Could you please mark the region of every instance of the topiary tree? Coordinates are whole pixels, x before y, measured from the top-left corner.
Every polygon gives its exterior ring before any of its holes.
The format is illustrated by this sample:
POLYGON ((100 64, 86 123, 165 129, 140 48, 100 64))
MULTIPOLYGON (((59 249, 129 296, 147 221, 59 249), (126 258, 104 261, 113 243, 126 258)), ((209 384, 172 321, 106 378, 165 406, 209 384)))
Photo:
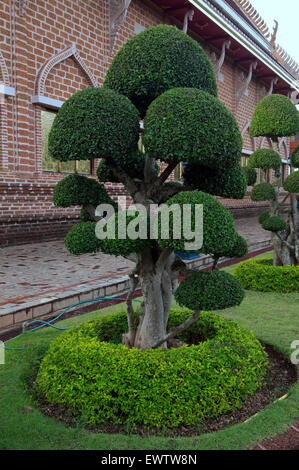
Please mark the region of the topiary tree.
POLYGON ((142 32, 127 42, 112 62, 102 89, 90 88, 75 94, 60 108, 50 134, 49 147, 53 156, 61 160, 102 158, 97 174, 99 180, 121 182, 132 198, 135 205, 135 212, 120 211, 99 221, 105 211, 95 210, 100 203, 107 204, 107 193, 99 183, 76 175, 68 177, 57 185, 54 196, 55 205, 81 204, 84 209, 81 213, 82 222, 72 227, 65 240, 67 248, 74 254, 99 251, 112 255, 123 256, 135 261, 136 265, 130 276, 130 289, 127 300, 128 334, 124 335, 124 344, 142 349, 167 347, 177 334, 197 320, 203 307, 215 310, 240 304, 244 293, 233 276, 217 272, 217 262, 222 257, 239 257, 247 252, 247 243, 236 233, 232 216, 213 196, 243 198, 248 183, 240 167, 242 140, 238 126, 233 116, 217 98, 216 82, 211 64, 200 45, 182 32, 172 26, 160 25, 142 32), (211 254, 215 261, 212 271, 202 274, 188 269, 186 264, 176 258, 175 251, 211 254), (168 317, 175 290, 179 303, 195 310, 184 323, 167 333, 168 317), (133 316, 132 297, 138 285, 142 289, 143 301, 137 327, 133 316), (185 184, 166 182, 179 162, 186 162, 185 184), (162 213, 152 215, 153 204, 165 206, 169 219, 169 233, 165 236, 162 213), (204 221, 201 247, 192 243, 202 232, 198 223, 198 207, 202 207, 204 221), (181 210, 187 204, 189 211, 190 233, 182 231, 177 235, 177 229, 184 226, 186 214, 181 210), (123 237, 119 230, 123 226, 134 235, 123 237), (164 170, 157 174, 157 160, 165 163, 164 170), (189 276, 177 291, 178 277, 189 276), (139 118, 144 117, 144 127, 139 127, 139 118), (99 236, 99 230, 104 231, 106 238, 99 236), (139 237, 142 225, 144 235, 139 237), (145 152, 138 151, 138 144, 145 152), (75 186, 69 189, 71 181, 75 186))
MULTIPOLYGON (((263 213, 259 219, 264 229, 271 232, 274 249, 274 266, 289 265, 299 265, 298 217, 296 195, 299 191, 298 182, 298 172, 291 174, 282 184, 282 166, 278 142, 279 137, 295 136, 299 131, 299 123, 298 112, 294 104, 285 96, 276 94, 268 96, 259 102, 252 119, 250 127, 250 137, 258 137, 262 136, 270 138, 273 143, 273 149, 260 149, 253 153, 249 159, 249 169, 260 168, 268 181, 255 186, 252 191, 251 195, 252 201, 270 201, 270 210, 263 213), (291 208, 288 215, 288 222, 286 223, 281 216, 284 202, 290 197, 291 201, 291 208), (279 199, 282 187, 289 193, 283 202, 279 199), (270 169, 275 171, 275 179, 270 183, 270 169)), ((298 163, 297 148, 291 158, 291 164, 294 169, 298 163)))

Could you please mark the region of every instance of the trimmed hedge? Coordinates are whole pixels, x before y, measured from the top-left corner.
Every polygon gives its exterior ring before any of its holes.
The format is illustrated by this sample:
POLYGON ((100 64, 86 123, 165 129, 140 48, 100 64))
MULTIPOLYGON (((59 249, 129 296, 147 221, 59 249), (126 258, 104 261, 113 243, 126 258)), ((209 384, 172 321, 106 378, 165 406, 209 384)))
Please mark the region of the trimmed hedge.
POLYGON ((242 139, 238 125, 234 117, 226 107, 214 96, 201 90, 189 88, 174 88, 160 95, 149 107, 144 122, 144 136, 143 141, 146 151, 151 157, 168 162, 178 162, 183 161, 191 163, 200 163, 208 167, 219 169, 227 169, 237 166, 240 162, 242 147, 242 139))
POLYGON ((103 87, 112 89, 129 98, 139 110, 143 119, 150 103, 160 95, 171 88, 182 87, 199 88, 217 97, 217 86, 213 68, 205 52, 198 42, 194 40, 178 29, 168 25, 158 25, 138 34, 128 41, 116 55, 107 73, 103 87))
POLYGON ((271 184, 267 182, 263 182, 253 187, 252 191, 251 192, 251 197, 252 201, 259 202, 263 201, 274 200, 275 198, 275 190, 272 184, 271 184))
POLYGON ((89 253, 94 253, 99 251, 101 246, 101 241, 96 237, 95 232, 96 222, 86 221, 87 222, 82 222, 75 225, 71 228, 65 238, 64 242, 67 249, 71 254, 75 255, 79 255, 89 253))
POLYGON ((263 136, 272 138, 275 137, 284 137, 297 135, 299 131, 299 124, 298 113, 295 105, 291 101, 290 99, 283 95, 278 94, 274 94, 264 98, 258 103, 250 124, 250 137, 256 137, 263 136))
POLYGON ((270 212, 269 210, 265 210, 267 211, 262 212, 259 217, 258 220, 261 225, 268 219, 270 218, 270 212))
MULTIPOLYGON (((189 341, 194 345, 166 350, 148 350, 128 349, 120 343, 121 336, 127 329, 125 312, 87 322, 76 328, 64 333, 52 342, 41 364, 36 382, 36 389, 50 402, 66 408, 68 412, 92 425, 109 423, 126 425, 134 428, 140 426, 151 428, 159 428, 197 425, 207 418, 219 416, 242 406, 244 400, 262 386, 268 366, 266 353, 259 342, 252 333, 236 323, 208 313, 202 313, 201 318, 180 336, 181 340, 189 341)), ((169 329, 178 325, 190 316, 190 311, 172 310, 169 319, 169 329)))
POLYGON ((293 168, 299 168, 299 145, 298 145, 293 152, 291 156, 291 164, 293 168))
POLYGON ((274 233, 286 230, 288 226, 284 219, 281 218, 283 217, 277 216, 272 216, 263 221, 262 225, 263 229, 274 233))
POLYGON ((231 275, 223 271, 213 270, 215 271, 205 271, 197 272, 183 279, 175 293, 175 299, 178 303, 181 306, 196 310, 220 310, 235 306, 240 304, 244 297, 244 291, 239 282, 231 275))
POLYGON ((100 158, 108 158, 120 154, 125 161, 127 156, 136 150, 139 137, 139 114, 134 105, 125 97, 111 90, 91 87, 73 94, 62 106, 54 120, 49 136, 49 150, 53 158, 63 161, 74 160, 82 160, 100 158))
POLYGON ((284 293, 299 292, 299 267, 291 266, 279 266, 277 267, 273 266, 273 260, 267 258, 263 259, 262 258, 241 262, 234 271, 234 275, 239 281, 244 289, 265 292, 279 292, 284 293))
POLYGON ((211 168, 198 164, 187 164, 184 168, 184 178, 185 184, 189 185, 194 188, 208 193, 212 195, 235 199, 243 199, 246 193, 247 187, 247 179, 240 165, 232 168, 220 170, 219 169, 211 168))
POLYGON ((254 169, 257 168, 261 169, 265 171, 271 169, 275 170, 279 170, 282 164, 281 159, 279 153, 271 149, 259 149, 252 154, 249 158, 248 164, 250 168, 254 169))
POLYGON ((286 179, 283 184, 283 188, 288 192, 294 194, 299 193, 299 171, 294 171, 296 172, 291 173, 286 179))

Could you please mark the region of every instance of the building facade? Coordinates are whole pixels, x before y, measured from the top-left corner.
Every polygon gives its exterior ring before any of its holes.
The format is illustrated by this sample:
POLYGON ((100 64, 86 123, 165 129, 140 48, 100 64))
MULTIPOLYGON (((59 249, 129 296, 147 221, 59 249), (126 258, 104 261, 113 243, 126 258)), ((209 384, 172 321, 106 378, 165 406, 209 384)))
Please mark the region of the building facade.
MULTIPOLYGON (((66 209, 55 208, 51 202, 56 183, 68 173, 77 172, 95 177, 97 162, 93 165, 85 162, 60 163, 52 160, 48 153, 47 139, 55 114, 66 99, 76 92, 90 86, 101 86, 113 57, 127 40, 142 30, 161 23, 171 24, 185 31, 202 45, 213 65, 217 79, 219 98, 236 117, 244 140, 242 162, 245 166, 249 155, 256 149, 270 146, 271 142, 266 139, 251 139, 248 131, 252 115, 257 104, 267 94, 280 93, 290 97, 296 104, 299 75, 299 67, 276 42, 276 28, 271 32, 247 0, 196 0, 187 2, 182 0, 105 0, 54 0, 50 2, 42 0, 1 0, 0 35, 0 244, 4 245, 49 239, 64 235, 78 217, 79 209, 75 207, 66 209)), ((243 201, 222 200, 223 204, 238 216, 255 212, 263 203, 252 203, 248 194, 243 201)), ((288 159, 290 143, 288 139, 280 139, 280 146, 283 159, 285 177, 289 171, 288 159)), ((113 197, 124 193, 122 186, 108 183, 107 187, 113 197)), ((181 178, 181 172, 179 167, 171 178, 181 178)))

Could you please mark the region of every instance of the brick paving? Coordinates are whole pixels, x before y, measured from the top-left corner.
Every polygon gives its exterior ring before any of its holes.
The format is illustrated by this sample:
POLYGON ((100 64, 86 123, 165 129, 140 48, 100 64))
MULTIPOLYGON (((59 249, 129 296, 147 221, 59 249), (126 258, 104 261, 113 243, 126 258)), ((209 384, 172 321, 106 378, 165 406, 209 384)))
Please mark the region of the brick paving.
MULTIPOLYGON (((125 291, 127 287, 127 276, 134 264, 121 257, 114 257, 100 253, 75 256, 67 252, 63 240, 46 242, 6 247, 0 248, 0 328, 5 328, 29 319, 57 312, 62 309, 79 301, 107 296, 125 291)), ((256 217, 244 219, 236 219, 235 223, 237 231, 246 238, 250 247, 269 242, 269 233, 264 231, 259 224, 256 217)), ((201 264, 206 264, 211 260, 201 258, 201 264)))

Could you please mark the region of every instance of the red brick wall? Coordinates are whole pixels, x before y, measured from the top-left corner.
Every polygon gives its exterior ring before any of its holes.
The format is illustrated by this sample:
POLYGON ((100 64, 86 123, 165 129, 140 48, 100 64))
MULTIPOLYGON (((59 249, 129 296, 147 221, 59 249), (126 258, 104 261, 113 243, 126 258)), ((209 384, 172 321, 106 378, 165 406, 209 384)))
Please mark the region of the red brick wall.
MULTIPOLYGON (((0 104, 0 127, 1 131, 0 146, 0 243, 18 243, 63 235, 78 215, 78 208, 71 208, 66 210, 55 208, 52 203, 52 195, 56 183, 65 176, 58 173, 43 172, 41 161, 41 106, 30 102, 36 91, 36 84, 41 70, 50 58, 75 44, 77 51, 86 67, 101 86, 111 59, 110 55, 109 20, 108 2, 101 0, 54 0, 50 2, 35 0, 28 0, 24 15, 20 16, 20 2, 16 0, 2 0, 1 5, 0 30, 0 79, 16 89, 16 97, 7 97, 0 104)), ((224 77, 224 82, 218 81, 219 97, 234 114, 242 132, 250 120, 254 109, 262 95, 262 84, 254 80, 250 84, 248 97, 243 97, 239 106, 235 107, 235 79, 243 72, 231 62, 226 60, 221 71, 224 77)), ((43 95, 53 99, 63 101, 75 92, 90 86, 90 77, 72 56, 55 65, 49 72, 44 86, 43 95)), ((168 18, 147 6, 141 0, 133 0, 115 45, 114 53, 131 37, 135 34, 135 22, 146 28, 163 22, 170 23, 168 18)), ((246 198, 243 202, 225 201, 225 205, 230 208, 236 207, 238 211, 255 206, 246 198)), ((254 151, 252 138, 244 131, 244 148, 249 151, 254 151)), ((123 191, 121 185, 106 185, 114 198, 123 191)))

